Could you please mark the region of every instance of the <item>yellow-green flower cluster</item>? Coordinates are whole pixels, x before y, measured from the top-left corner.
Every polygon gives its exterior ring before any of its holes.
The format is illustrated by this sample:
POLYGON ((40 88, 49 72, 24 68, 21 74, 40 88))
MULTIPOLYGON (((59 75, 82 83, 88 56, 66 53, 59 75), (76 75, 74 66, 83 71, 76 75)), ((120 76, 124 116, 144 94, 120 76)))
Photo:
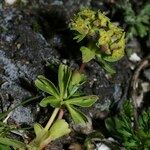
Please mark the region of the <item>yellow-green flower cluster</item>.
POLYGON ((77 42, 79 42, 86 37, 89 38, 94 41, 97 48, 100 54, 101 53, 103 57, 104 60, 112 62, 118 60, 124 56, 125 40, 125 35, 122 29, 120 28, 116 25, 112 23, 111 23, 109 18, 105 16, 105 14, 100 12, 100 11, 97 12, 87 8, 85 8, 80 11, 80 12, 76 14, 74 18, 71 22, 70 25, 70 29, 76 31, 76 35, 74 39, 77 39, 77 42))

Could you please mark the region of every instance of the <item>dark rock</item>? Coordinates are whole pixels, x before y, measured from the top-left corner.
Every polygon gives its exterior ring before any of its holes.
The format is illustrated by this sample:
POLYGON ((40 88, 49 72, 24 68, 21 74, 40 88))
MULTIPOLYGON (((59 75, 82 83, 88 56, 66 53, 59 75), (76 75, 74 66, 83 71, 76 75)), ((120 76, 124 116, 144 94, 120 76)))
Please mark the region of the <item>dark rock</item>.
MULTIPOLYGON (((28 87, 25 88, 25 84, 27 87, 27 83, 31 84, 31 87, 35 88, 32 84, 36 78, 36 76, 40 74, 44 74, 44 67, 43 63, 49 62, 52 63, 58 63, 59 61, 58 59, 59 55, 51 46, 40 33, 34 32, 31 27, 30 21, 28 23, 28 19, 30 20, 30 16, 28 16, 21 11, 14 9, 8 8, 1 11, 3 19, 0 20, 1 24, 1 28, 7 28, 2 32, 1 37, 0 52, 0 57, 1 75, 0 73, 1 84, 0 91, 1 89, 1 94, 4 100, 3 103, 4 109, 5 111, 8 104, 8 100, 6 95, 11 95, 13 98, 13 106, 19 103, 23 100, 30 97, 35 96, 36 93, 32 93, 34 92, 29 90, 31 89, 28 87)), ((13 113, 11 117, 18 123, 22 123, 24 122, 28 124, 33 123, 34 119, 32 112, 33 107, 24 107, 20 106, 20 107, 16 109, 13 113)))

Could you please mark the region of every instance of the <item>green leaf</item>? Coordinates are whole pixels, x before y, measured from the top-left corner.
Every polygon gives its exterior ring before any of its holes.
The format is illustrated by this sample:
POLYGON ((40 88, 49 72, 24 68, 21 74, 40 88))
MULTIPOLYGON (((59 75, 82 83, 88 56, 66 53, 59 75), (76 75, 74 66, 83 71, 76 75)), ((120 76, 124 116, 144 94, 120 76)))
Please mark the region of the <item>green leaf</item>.
POLYGON ((69 97, 73 95, 85 81, 86 78, 84 74, 82 74, 75 70, 72 74, 69 85, 68 86, 69 93, 69 97))
POLYGON ((117 72, 112 68, 113 67, 106 62, 104 61, 99 62, 102 64, 103 69, 105 69, 108 73, 113 74, 115 74, 117 72))
POLYGON ((77 109, 72 105, 70 105, 66 104, 66 106, 72 118, 76 124, 78 124, 85 125, 85 124, 88 120, 86 116, 87 115, 85 115, 77 109))
POLYGON ((50 130, 47 131, 46 134, 42 135, 45 137, 40 136, 40 138, 30 145, 31 149, 32 150, 33 145, 34 147, 39 147, 40 150, 44 148, 46 148, 44 147, 50 143, 50 142, 55 140, 65 135, 70 133, 72 131, 69 128, 69 126, 67 122, 63 119, 59 119, 58 121, 57 119, 51 127, 50 130))
POLYGON ((34 126, 34 131, 37 137, 40 133, 41 133, 44 128, 38 123, 35 123, 34 126))
POLYGON ((116 127, 115 124, 115 120, 112 118, 107 118, 105 121, 105 125, 108 131, 113 132, 114 131, 116 127))
POLYGON ((132 139, 132 134, 131 133, 127 131, 122 129, 122 130, 119 131, 119 133, 121 133, 124 137, 128 138, 131 137, 132 139))
POLYGON ((9 146, 1 144, 0 145, 0 150, 12 150, 9 146))
POLYGON ((34 126, 34 130, 36 135, 36 138, 35 138, 29 143, 27 147, 28 147, 29 150, 31 150, 35 148, 35 149, 40 146, 41 143, 43 143, 43 141, 47 139, 49 136, 49 132, 43 128, 40 124, 36 123, 34 126))
POLYGON ((38 147, 37 147, 33 145, 27 145, 27 150, 40 150, 38 145, 38 147))
POLYGON ((49 137, 51 140, 52 141, 65 135, 70 133, 71 131, 69 128, 69 126, 67 122, 63 119, 58 119, 60 120, 56 120, 54 124, 52 126, 49 131, 49 137))
POLYGON ((86 35, 84 35, 80 34, 76 36, 72 39, 77 40, 77 44, 78 43, 84 39, 86 35))
POLYGON ((121 111, 121 112, 129 118, 132 118, 134 113, 134 110, 132 102, 128 100, 127 100, 123 103, 123 107, 121 111))
POLYGON ((80 84, 84 82, 86 78, 85 75, 80 73, 79 71, 75 70, 72 74, 71 79, 69 85, 70 86, 78 85, 80 82, 80 84))
POLYGON ((70 104, 83 107, 89 107, 93 105, 98 99, 99 97, 95 95, 89 95, 91 96, 86 96, 70 99, 65 101, 66 104, 70 104))
POLYGON ((105 69, 108 73, 113 74, 117 73, 116 72, 112 67, 113 66, 109 65, 109 63, 104 60, 103 59, 101 55, 99 54, 97 54, 96 57, 99 63, 102 65, 103 69, 105 69))
POLYGON ((0 137, 0 143, 4 145, 12 146, 14 148, 25 148, 26 145, 23 143, 17 140, 10 139, 5 137, 6 138, 0 137))
POLYGON ((112 68, 113 67, 108 64, 106 62, 104 65, 103 63, 103 67, 108 73, 113 74, 115 74, 117 72, 112 68))
POLYGON ((68 93, 67 92, 68 85, 71 77, 72 72, 71 71, 67 65, 60 64, 58 72, 58 80, 60 92, 60 97, 62 98, 66 98, 68 93))
POLYGON ((137 25, 135 26, 137 30, 139 36, 142 37, 146 36, 149 30, 149 27, 148 27, 141 23, 137 23, 139 24, 135 24, 137 25))
POLYGON ((86 63, 95 58, 96 53, 95 52, 95 51, 88 48, 84 46, 83 45, 80 49, 80 50, 82 53, 82 59, 83 63, 86 63))
POLYGON ((136 149, 137 148, 137 144, 136 141, 133 140, 131 141, 128 142, 127 140, 123 145, 127 148, 128 147, 131 149, 136 149))
POLYGON ((39 75, 35 81, 35 85, 41 90, 54 96, 57 98, 59 98, 59 93, 57 89, 53 83, 49 80, 43 76, 41 75, 39 75))
POLYGON ((60 107, 61 103, 61 100, 56 98, 53 96, 49 96, 43 99, 42 100, 40 103, 41 108, 42 107, 46 107, 48 105, 52 105, 50 106, 57 108, 55 107, 60 107))

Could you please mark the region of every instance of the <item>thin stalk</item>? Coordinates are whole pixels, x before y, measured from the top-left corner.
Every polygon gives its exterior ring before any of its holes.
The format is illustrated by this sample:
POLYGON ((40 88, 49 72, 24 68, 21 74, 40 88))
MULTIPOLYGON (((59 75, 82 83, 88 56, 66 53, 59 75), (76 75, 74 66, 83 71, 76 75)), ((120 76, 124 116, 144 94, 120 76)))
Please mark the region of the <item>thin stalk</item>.
POLYGON ((62 119, 62 118, 64 114, 64 110, 62 109, 60 109, 58 117, 58 119, 62 119))
POLYGON ((55 108, 49 120, 44 129, 47 130, 49 129, 53 122, 56 116, 60 109, 61 108, 55 108))
POLYGON ((39 96, 35 96, 37 97, 33 97, 26 100, 25 101, 18 104, 12 108, 7 111, 2 113, 1 115, 0 113, 0 120, 4 118, 6 116, 12 111, 16 109, 18 107, 22 105, 27 104, 27 103, 39 98, 41 97, 39 96))
POLYGON ((85 67, 85 63, 82 63, 80 67, 79 72, 82 73, 83 72, 85 67))

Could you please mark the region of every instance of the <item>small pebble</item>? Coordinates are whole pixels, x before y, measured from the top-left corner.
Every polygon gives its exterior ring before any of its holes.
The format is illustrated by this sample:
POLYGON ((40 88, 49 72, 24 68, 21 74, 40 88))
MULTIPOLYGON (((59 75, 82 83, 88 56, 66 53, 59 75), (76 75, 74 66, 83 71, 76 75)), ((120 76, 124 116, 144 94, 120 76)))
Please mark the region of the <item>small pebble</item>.
POLYGON ((131 54, 131 56, 129 58, 129 60, 133 62, 137 62, 141 61, 141 58, 135 53, 131 54))

